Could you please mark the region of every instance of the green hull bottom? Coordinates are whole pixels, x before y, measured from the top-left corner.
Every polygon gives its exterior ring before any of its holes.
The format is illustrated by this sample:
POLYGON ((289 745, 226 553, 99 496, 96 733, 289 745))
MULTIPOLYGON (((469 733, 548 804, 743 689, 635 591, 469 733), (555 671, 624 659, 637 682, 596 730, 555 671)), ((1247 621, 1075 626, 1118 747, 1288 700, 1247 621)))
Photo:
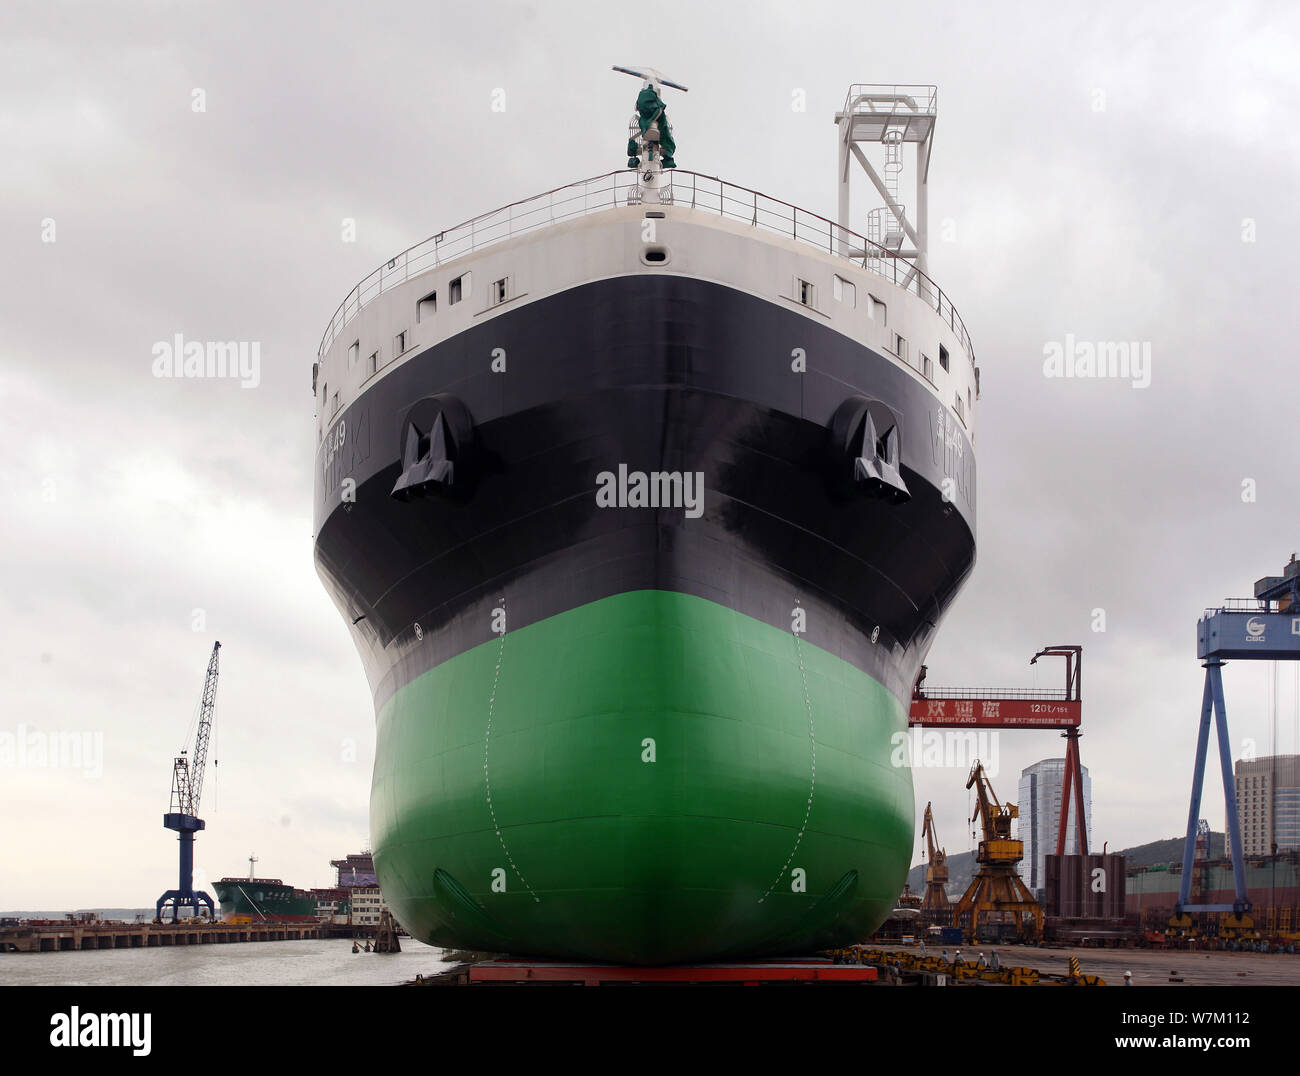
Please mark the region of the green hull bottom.
POLYGON ((395 694, 379 712, 370 822, 380 885, 399 922, 414 936, 437 946, 646 965, 798 952, 866 938, 894 906, 910 862, 915 820, 910 769, 895 763, 907 720, 900 702, 859 669, 797 637, 703 599, 662 591, 635 591, 594 602, 502 636, 431 669, 395 694))

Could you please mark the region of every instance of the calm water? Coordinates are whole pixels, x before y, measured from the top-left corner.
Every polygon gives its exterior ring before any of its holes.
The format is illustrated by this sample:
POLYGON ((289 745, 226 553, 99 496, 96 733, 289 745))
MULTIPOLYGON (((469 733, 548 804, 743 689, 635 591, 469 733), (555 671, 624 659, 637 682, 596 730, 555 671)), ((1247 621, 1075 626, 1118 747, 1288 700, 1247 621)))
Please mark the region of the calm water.
POLYGON ((202 945, 140 949, 0 954, 0 985, 392 985, 444 969, 443 951, 403 937, 401 954, 351 953, 351 939, 339 939, 202 945))

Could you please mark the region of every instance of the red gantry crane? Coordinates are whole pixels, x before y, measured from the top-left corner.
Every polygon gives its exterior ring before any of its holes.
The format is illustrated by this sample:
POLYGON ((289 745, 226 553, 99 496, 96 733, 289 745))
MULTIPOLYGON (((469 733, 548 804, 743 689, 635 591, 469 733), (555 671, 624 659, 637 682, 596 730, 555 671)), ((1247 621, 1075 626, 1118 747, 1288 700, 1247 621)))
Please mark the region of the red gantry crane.
MULTIPOLYGON (((1061 689, 926 689, 922 686, 927 671, 923 665, 911 702, 909 723, 911 727, 989 729, 1060 729, 1067 742, 1063 795, 1063 806, 1072 799, 1077 829, 1079 855, 1088 853, 1079 747, 1081 712, 1081 677, 1082 647, 1078 645, 1054 645, 1042 649, 1031 658, 1030 665, 1046 655, 1064 657, 1066 664, 1065 688, 1061 689)), ((1058 829, 1057 854, 1065 854, 1065 841, 1070 810, 1062 809, 1058 829)))
MULTIPOLYGON (((908 722, 912 727, 962 729, 1060 729, 1067 742, 1062 808, 1057 835, 1057 855, 1064 855, 1072 803, 1077 829, 1079 854, 1086 854, 1088 849, 1079 754, 1082 646, 1056 645, 1043 648, 1031 658, 1030 665, 1047 655, 1065 658, 1065 686, 1060 689, 927 689, 923 686, 927 669, 923 666, 914 689, 908 722)), ((966 892, 951 910, 954 924, 977 936, 982 921, 1012 923, 1022 939, 1040 934, 1043 923, 1043 911, 1018 875, 1016 867, 1023 855, 1023 842, 1011 838, 1011 821, 1019 815, 1017 805, 998 803, 981 764, 975 763, 966 786, 977 790, 979 802, 972 820, 980 819, 984 832, 977 855, 978 870, 966 892)), ((926 879, 928 884, 935 866, 933 815, 927 806, 925 830, 930 858, 926 879)), ((946 858, 939 850, 943 876, 947 874, 946 858)), ((926 901, 932 901, 932 888, 927 884, 926 901)))

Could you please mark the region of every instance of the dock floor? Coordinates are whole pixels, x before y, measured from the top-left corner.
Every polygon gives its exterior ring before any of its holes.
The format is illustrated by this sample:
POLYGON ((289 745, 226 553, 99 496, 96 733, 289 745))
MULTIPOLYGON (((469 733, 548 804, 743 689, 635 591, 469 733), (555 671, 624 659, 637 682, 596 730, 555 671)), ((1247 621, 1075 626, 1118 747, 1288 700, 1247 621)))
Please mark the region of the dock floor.
MULTIPOLYGON (((1066 975, 1070 956, 1078 957, 1082 973, 1101 976, 1108 986, 1122 986, 1124 970, 1133 971, 1134 986, 1205 985, 1221 986, 1236 985, 1265 986, 1300 985, 1300 955, 1146 949, 1114 949, 1087 947, 1055 948, 1017 945, 981 946, 961 946, 963 960, 976 960, 981 950, 987 957, 996 947, 1002 965, 1034 967, 1043 975, 1066 975)), ((888 951, 919 952, 918 946, 873 946, 888 951)), ((943 947, 927 946, 930 956, 938 956, 943 947)), ((950 957, 955 947, 949 946, 950 957)))

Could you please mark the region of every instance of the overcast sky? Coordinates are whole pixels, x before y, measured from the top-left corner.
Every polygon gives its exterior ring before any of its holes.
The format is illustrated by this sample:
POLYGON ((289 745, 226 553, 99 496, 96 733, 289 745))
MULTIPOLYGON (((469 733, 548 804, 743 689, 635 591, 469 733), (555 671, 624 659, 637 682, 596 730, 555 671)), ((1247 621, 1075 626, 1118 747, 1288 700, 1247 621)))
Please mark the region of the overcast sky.
MULTIPOLYGON (((939 116, 931 177, 932 271, 968 323, 980 367, 978 564, 930 653, 930 684, 1057 686, 1060 668, 1026 665, 1042 644, 1085 644, 1083 761, 1092 771, 1094 841, 1118 848, 1184 830, 1202 680, 1193 634, 1201 608, 1277 572, 1297 547, 1295 249, 1300 151, 1299 19, 1289 4, 1093 4, 1074 16, 1033 4, 703 3, 669 11, 604 4, 40 3, 8 1, 0 12, 0 445, 2 734, 101 736, 103 773, 28 765, 0 767, 0 909, 148 905, 175 881, 176 839, 162 828, 173 757, 190 729, 213 639, 223 642, 218 724, 195 862, 208 879, 248 869, 308 887, 332 881, 328 860, 366 845, 374 711, 359 660, 312 567, 312 359, 332 310, 360 277, 412 242, 494 207, 621 165, 637 84, 609 66, 650 63, 691 89, 670 98, 680 164, 834 216, 835 112, 851 82, 937 83, 939 116), (260 384, 153 378, 153 345, 175 336, 259 343, 260 384), (1150 344, 1151 385, 1044 378, 1044 347, 1065 338, 1150 344)), ((918 812, 932 799, 949 853, 970 849, 966 763, 916 772, 918 812)), ((1235 758, 1249 737, 1268 752, 1267 667, 1235 663, 1225 673, 1235 758)), ((1014 800, 1020 768, 1061 750, 1051 732, 1003 735, 994 790, 1014 800)), ((1280 672, 1281 750, 1297 748, 1293 668, 1280 672)), ((1222 829, 1222 795, 1212 777, 1203 814, 1222 829)), ((855 228, 869 207, 863 183, 855 189, 855 228)))

